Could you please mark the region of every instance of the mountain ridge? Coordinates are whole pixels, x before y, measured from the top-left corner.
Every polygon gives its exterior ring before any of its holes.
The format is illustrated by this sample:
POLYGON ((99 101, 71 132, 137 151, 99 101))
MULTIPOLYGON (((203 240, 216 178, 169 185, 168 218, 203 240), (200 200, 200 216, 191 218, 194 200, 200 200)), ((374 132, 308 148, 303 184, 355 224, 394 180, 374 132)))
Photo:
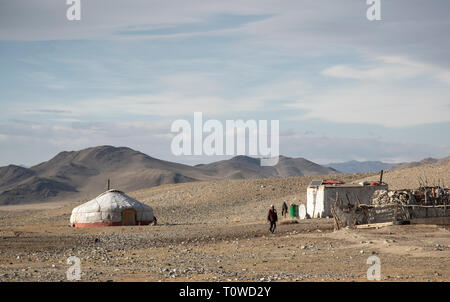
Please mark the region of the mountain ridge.
MULTIPOLYGON (((0 205, 35 203, 51 201, 76 201, 90 199, 105 190, 107 180, 111 179, 112 187, 125 191, 134 191, 161 185, 201 181, 214 181, 230 179, 246 179, 325 175, 343 173, 362 173, 343 169, 323 166, 301 157, 295 158, 280 156, 278 164, 274 166, 260 166, 260 159, 242 155, 236 156, 230 159, 192 166, 158 159, 127 147, 117 147, 105 145, 83 149, 78 151, 62 151, 49 160, 27 168, 15 165, 0 167, 0 205)), ((367 162, 350 161, 350 164, 365 165, 374 170, 365 172, 376 172, 383 170, 393 171, 426 165, 450 162, 450 156, 442 159, 436 159, 428 158, 418 162, 404 163, 389 168, 379 165, 384 163, 375 161, 367 162)))
POLYGON ((450 162, 450 156, 442 158, 436 158, 428 157, 423 159, 419 161, 409 162, 405 163, 401 163, 391 168, 391 170, 399 170, 417 167, 428 165, 439 164, 444 164, 450 162))
POLYGON ((378 172, 381 170, 387 170, 395 167, 399 163, 387 163, 380 161, 364 161, 350 160, 350 161, 325 164, 324 166, 333 168, 343 173, 357 173, 374 172, 378 172))
POLYGON ((293 158, 281 156, 278 164, 273 167, 260 167, 260 159, 240 155, 227 160, 194 166, 161 160, 127 147, 117 147, 105 145, 83 149, 78 151, 62 151, 52 158, 29 168, 12 165, 0 168, 0 205, 28 203, 59 200, 75 200, 86 199, 105 190, 106 179, 111 179, 113 187, 126 191, 132 191, 164 184, 186 182, 234 179, 280 177, 329 174, 340 173, 334 169, 321 166, 303 158, 293 158))

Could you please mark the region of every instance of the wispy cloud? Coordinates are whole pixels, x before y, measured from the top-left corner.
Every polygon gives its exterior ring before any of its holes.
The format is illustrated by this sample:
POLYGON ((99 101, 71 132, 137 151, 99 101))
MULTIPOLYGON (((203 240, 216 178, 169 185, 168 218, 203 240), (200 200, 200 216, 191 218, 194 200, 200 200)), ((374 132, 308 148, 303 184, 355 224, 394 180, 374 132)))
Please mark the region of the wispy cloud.
POLYGON ((158 36, 168 36, 186 34, 199 34, 209 32, 219 33, 219 32, 231 29, 235 29, 247 24, 270 18, 271 15, 252 15, 230 14, 217 14, 219 15, 208 16, 201 20, 195 22, 170 24, 164 25, 163 24, 157 25, 134 26, 134 27, 121 30, 117 32, 120 35, 158 36))
POLYGON ((450 111, 447 105, 449 97, 449 93, 442 88, 440 92, 434 91, 424 91, 412 88, 406 89, 398 88, 393 85, 372 85, 368 82, 357 86, 350 84, 335 88, 331 88, 326 91, 313 96, 305 101, 294 102, 288 105, 293 108, 308 110, 306 114, 302 118, 315 118, 331 122, 362 124, 368 123, 382 125, 389 127, 401 127, 432 123, 446 122, 450 121, 450 111), (430 106, 427 100, 432 100, 433 104, 430 106))
POLYGON ((48 109, 28 109, 24 111, 26 112, 24 113, 28 113, 47 114, 70 114, 73 112, 66 110, 48 109))
POLYGON ((321 72, 324 75, 339 78, 344 78, 360 80, 392 81, 393 80, 406 80, 420 76, 424 76, 438 80, 448 84, 450 84, 450 69, 440 67, 429 64, 419 62, 400 56, 384 56, 373 59, 371 67, 354 67, 346 65, 337 65, 327 68, 321 72))

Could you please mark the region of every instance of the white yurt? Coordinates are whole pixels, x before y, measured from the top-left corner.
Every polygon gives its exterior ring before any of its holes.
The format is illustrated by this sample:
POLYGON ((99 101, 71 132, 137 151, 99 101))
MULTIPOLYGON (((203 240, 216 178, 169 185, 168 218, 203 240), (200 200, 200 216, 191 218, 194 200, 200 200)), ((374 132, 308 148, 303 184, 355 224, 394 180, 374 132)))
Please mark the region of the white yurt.
POLYGON ((154 221, 153 208, 134 199, 122 192, 117 190, 110 190, 103 193, 94 199, 74 208, 70 218, 70 222, 73 227, 84 227, 107 226, 140 225, 147 225, 154 221))

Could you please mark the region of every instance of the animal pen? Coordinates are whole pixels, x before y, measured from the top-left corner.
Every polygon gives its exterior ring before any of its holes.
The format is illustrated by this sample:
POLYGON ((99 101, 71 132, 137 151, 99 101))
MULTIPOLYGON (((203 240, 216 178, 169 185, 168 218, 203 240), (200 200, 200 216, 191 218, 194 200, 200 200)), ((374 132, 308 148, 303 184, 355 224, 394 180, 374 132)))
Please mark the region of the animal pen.
POLYGON ((348 200, 346 203, 337 193, 331 209, 335 222, 336 228, 373 223, 383 223, 391 222, 394 224, 409 224, 413 219, 440 218, 445 224, 445 218, 450 216, 447 208, 450 200, 450 195, 448 187, 436 186, 434 187, 420 187, 415 190, 378 190, 373 194, 371 204, 361 204, 356 200, 348 200))
POLYGON ((357 184, 348 184, 335 180, 313 181, 307 189, 307 213, 310 218, 316 218, 333 217, 337 229, 348 226, 352 227, 358 225, 389 222, 395 224, 409 224, 412 219, 437 218, 445 221, 445 217, 450 217, 449 212, 450 192, 448 187, 439 185, 435 186, 422 186, 414 190, 388 190, 388 185, 382 182, 380 177, 380 182, 364 182, 357 184))

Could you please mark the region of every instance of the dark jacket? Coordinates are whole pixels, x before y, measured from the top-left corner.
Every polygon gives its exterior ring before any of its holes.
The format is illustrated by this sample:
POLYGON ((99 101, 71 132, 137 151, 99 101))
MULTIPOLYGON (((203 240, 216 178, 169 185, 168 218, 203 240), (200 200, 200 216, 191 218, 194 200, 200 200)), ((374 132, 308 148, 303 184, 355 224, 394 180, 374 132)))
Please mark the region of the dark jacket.
POLYGON ((267 219, 271 222, 277 222, 278 218, 276 210, 270 209, 268 213, 268 215, 267 219))

